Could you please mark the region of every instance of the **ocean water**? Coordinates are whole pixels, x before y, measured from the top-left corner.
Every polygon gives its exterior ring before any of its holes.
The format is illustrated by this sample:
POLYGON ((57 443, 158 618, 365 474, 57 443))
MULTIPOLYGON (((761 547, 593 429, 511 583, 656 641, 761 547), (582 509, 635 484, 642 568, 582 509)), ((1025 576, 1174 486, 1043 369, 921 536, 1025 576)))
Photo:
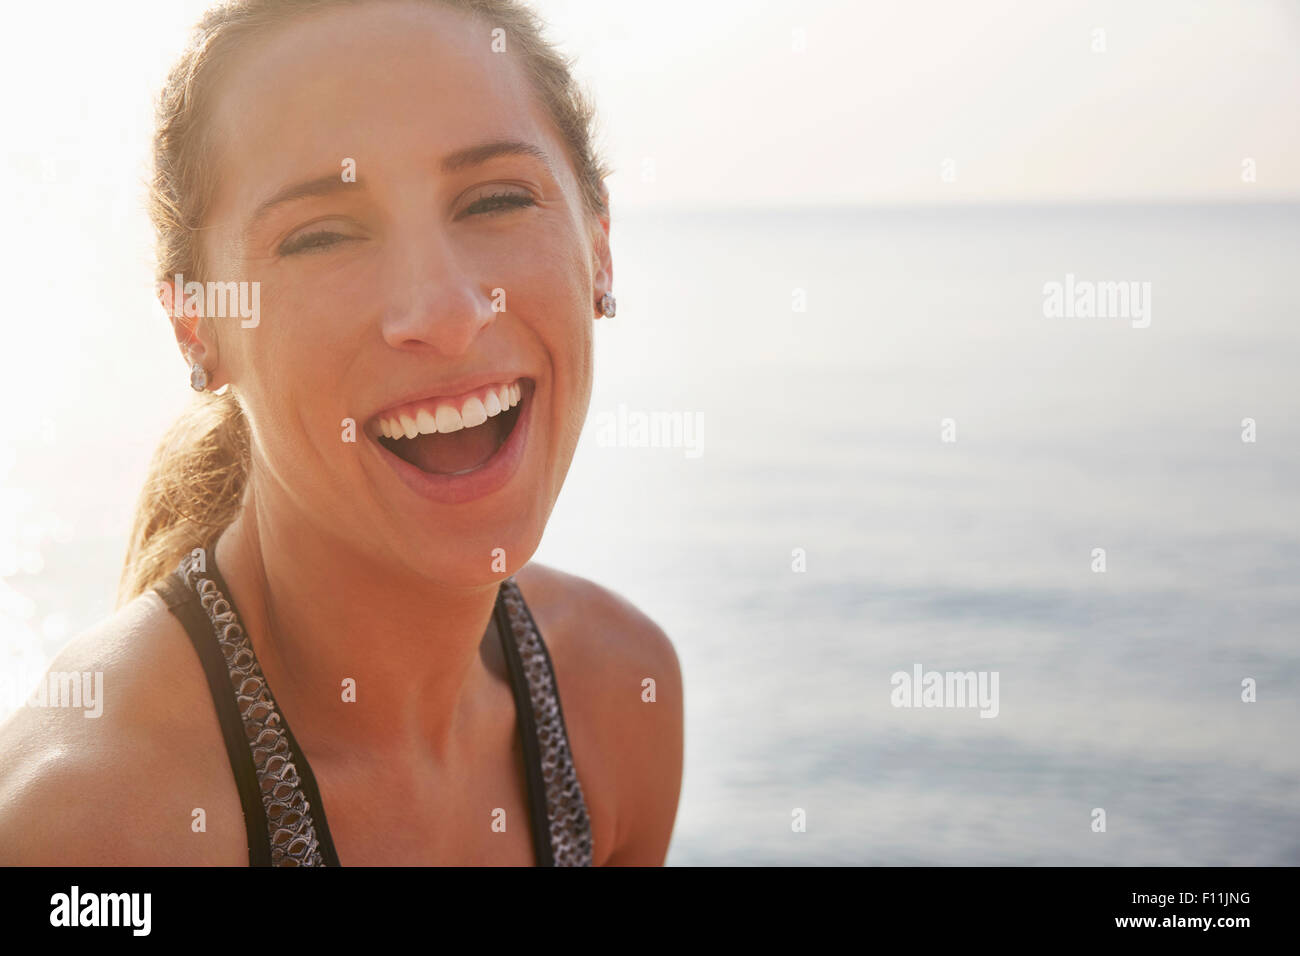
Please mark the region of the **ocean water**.
MULTIPOLYGON (((1300 387, 1300 291, 1293 277, 1300 247, 1300 208, 1286 205, 615 211, 613 238, 618 317, 597 324, 596 384, 587 429, 537 559, 592 578, 630 597, 674 639, 686 693, 686 762, 670 864, 1300 864, 1300 631, 1300 387), (997 717, 969 708, 895 708, 891 675, 923 670, 998 673, 997 717), (1070 281, 1149 283, 1146 317, 1046 318, 1043 284, 1070 281), (642 448, 633 434, 599 427, 641 413, 680 418, 697 444, 642 448), (1092 830, 1095 808, 1106 811, 1106 832, 1092 830), (1256 702, 1242 701, 1244 679, 1255 681, 1256 702)), ((34 334, 22 358, 0 358, 0 372, 35 363, 22 395, 0 383, 0 398, 36 409, 0 448, 0 652, 46 654, 110 609, 130 512, 156 437, 186 398, 184 374, 160 317, 146 319, 148 271, 120 281, 103 306, 115 324, 73 347, 34 334)))

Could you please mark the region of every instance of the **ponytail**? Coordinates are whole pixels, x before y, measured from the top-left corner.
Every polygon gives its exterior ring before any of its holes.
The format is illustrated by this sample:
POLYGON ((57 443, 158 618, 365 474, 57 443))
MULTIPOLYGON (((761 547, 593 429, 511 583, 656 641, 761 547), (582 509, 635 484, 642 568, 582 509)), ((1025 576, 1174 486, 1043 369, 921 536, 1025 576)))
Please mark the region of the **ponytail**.
POLYGON ((118 608, 134 599, 172 571, 193 548, 207 547, 238 516, 249 469, 249 428, 242 409, 232 390, 223 394, 201 393, 165 434, 154 455, 136 511, 118 593, 118 608))

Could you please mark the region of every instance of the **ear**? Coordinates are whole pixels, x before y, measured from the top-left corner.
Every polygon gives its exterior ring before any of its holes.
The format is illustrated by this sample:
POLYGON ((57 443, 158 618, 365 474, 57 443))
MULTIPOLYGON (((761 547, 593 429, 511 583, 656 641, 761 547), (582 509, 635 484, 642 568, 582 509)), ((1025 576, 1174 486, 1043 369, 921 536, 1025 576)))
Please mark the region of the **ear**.
POLYGON ((223 378, 217 342, 210 325, 197 316, 184 314, 185 295, 183 289, 177 297, 173 283, 158 281, 156 288, 159 301, 173 328, 173 332, 187 369, 196 361, 207 371, 208 391, 215 391, 227 384, 223 378))
MULTIPOLYGON (((608 212, 598 218, 599 229, 592 232, 593 244, 593 265, 595 294, 593 298, 593 313, 599 317, 603 315, 598 304, 602 295, 613 290, 613 273, 612 256, 609 239, 610 223, 610 216, 608 212)), ((609 197, 607 185, 602 179, 600 186, 602 198, 607 210, 609 207, 609 197)))

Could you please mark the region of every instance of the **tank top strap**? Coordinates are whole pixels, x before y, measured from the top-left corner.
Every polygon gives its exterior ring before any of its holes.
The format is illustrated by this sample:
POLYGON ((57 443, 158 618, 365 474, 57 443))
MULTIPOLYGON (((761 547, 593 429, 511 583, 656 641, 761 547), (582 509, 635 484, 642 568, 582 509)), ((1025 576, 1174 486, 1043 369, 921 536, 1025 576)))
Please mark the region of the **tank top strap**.
POLYGON ((194 591, 187 585, 183 572, 177 569, 154 588, 170 610, 181 622, 201 662, 221 727, 228 759, 236 782, 245 824, 250 866, 270 866, 269 845, 266 838, 266 814, 259 792, 257 774, 252 755, 244 736, 242 717, 232 690, 227 665, 218 645, 212 639, 211 627, 194 591))
POLYGON ((196 551, 184 559, 159 593, 184 625, 204 667, 225 738, 228 756, 238 787, 249 837, 249 866, 339 866, 319 792, 309 766, 278 707, 230 599, 228 588, 209 551, 196 551))
POLYGON ((526 758, 532 749, 528 775, 535 844, 541 843, 536 834, 545 831, 550 860, 545 866, 592 866, 593 848, 589 816, 570 747, 551 656, 513 575, 502 582, 498 597, 498 612, 503 611, 509 627, 499 629, 512 637, 505 649, 514 688, 526 758))
POLYGON ((513 648, 507 648, 507 659, 511 659, 512 683, 515 687, 516 709, 521 715, 520 731, 526 741, 532 738, 537 753, 533 765, 536 773, 529 773, 529 792, 534 793, 533 777, 541 779, 542 800, 532 797, 534 828, 545 826, 553 866, 591 866, 591 824, 569 741, 550 653, 515 579, 512 575, 501 583, 497 604, 503 607, 513 648), (524 734, 523 716, 526 712, 533 729, 532 734, 524 734), (516 666, 525 680, 515 679, 516 666), (526 701, 520 701, 526 691, 526 701))
MULTIPOLYGON (((321 794, 308 762, 277 705, 229 596, 230 592, 208 548, 189 554, 172 574, 154 588, 185 629, 201 661, 218 716, 245 819, 250 866, 340 866, 328 826, 321 794)), ((591 866, 592 843, 589 817, 570 748, 551 657, 514 577, 500 584, 493 616, 508 667, 524 759, 532 838, 537 866, 591 866)))

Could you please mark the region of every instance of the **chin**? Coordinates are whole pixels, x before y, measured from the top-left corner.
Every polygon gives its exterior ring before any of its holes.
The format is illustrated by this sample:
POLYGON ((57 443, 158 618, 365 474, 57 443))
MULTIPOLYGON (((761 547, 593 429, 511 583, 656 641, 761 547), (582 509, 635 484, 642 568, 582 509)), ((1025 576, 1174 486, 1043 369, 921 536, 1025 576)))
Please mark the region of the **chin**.
POLYGON ((515 526, 501 528, 500 533, 482 532, 452 536, 445 532, 428 536, 426 540, 410 547, 405 560, 413 573, 429 581, 448 588, 467 589, 494 584, 514 574, 531 559, 540 542, 540 529, 535 534, 533 527, 515 526))

